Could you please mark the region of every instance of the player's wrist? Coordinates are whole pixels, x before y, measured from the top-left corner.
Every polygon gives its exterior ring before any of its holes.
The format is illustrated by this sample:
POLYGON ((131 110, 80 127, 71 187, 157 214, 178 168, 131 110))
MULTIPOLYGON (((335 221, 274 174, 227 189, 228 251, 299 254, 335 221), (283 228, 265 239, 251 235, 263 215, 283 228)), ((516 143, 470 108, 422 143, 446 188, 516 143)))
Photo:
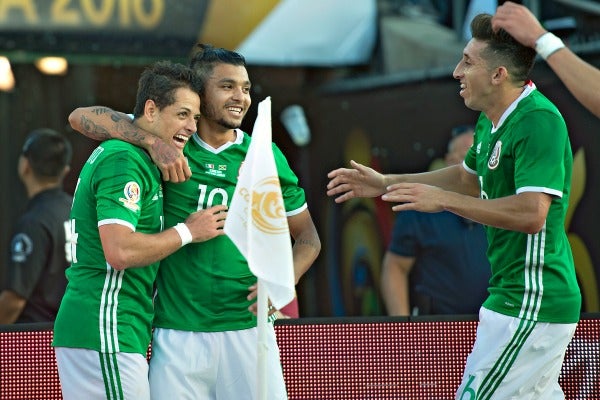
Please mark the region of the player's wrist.
POLYGON ((387 187, 390 185, 389 176, 385 174, 382 174, 382 180, 381 178, 382 185, 381 189, 383 193, 386 193, 387 191, 387 187))
POLYGON ((182 247, 192 242, 193 241, 193 237, 190 230, 189 229, 185 223, 179 223, 173 227, 180 237, 182 243, 181 245, 182 247))
POLYGON ((152 134, 147 134, 143 136, 143 139, 140 144, 145 150, 151 153, 154 150, 160 145, 159 143, 160 139, 152 134))
POLYGON ((545 60, 557 51, 565 47, 564 42, 557 36, 550 32, 545 32, 536 40, 535 45, 535 49, 538 54, 545 60))

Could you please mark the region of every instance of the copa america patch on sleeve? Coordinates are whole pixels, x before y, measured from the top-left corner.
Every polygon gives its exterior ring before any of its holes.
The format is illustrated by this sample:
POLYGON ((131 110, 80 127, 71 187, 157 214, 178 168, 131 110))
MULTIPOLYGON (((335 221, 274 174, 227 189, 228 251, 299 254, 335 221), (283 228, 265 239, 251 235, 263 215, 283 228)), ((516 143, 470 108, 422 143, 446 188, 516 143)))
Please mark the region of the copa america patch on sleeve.
POLYGON ((11 244, 11 257, 12 261, 17 263, 24 262, 28 256, 32 253, 33 247, 33 243, 31 239, 27 234, 23 233, 17 233, 13 238, 11 244))
POLYGON ((135 212, 138 212, 140 208, 139 204, 140 200, 141 191, 140 187, 138 183, 134 181, 129 181, 125 186, 123 191, 124 197, 119 199, 123 204, 127 208, 135 212))

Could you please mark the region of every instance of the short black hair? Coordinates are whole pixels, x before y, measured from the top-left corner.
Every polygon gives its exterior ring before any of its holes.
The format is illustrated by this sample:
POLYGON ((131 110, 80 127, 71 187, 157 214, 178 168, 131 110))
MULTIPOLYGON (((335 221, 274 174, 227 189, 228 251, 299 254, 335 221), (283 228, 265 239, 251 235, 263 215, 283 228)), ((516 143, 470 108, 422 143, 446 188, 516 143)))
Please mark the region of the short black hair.
POLYGON ((246 69, 246 62, 244 56, 236 52, 222 48, 216 48, 209 44, 198 43, 195 47, 195 52, 191 57, 189 65, 198 75, 203 88, 207 80, 212 74, 215 65, 226 64, 237 66, 242 66, 246 69))
POLYGON ((145 104, 148 99, 153 100, 159 109, 172 105, 176 101, 175 96, 175 91, 180 88, 188 88, 196 93, 200 93, 200 80, 197 75, 192 69, 185 65, 168 61, 158 61, 145 69, 141 75, 138 84, 138 88, 136 96, 136 102, 133 114, 137 118, 143 115, 145 104))
POLYGON ((527 80, 535 61, 536 54, 535 50, 516 41, 508 32, 503 29, 493 30, 491 21, 493 16, 484 13, 475 16, 470 25, 473 38, 487 43, 488 47, 481 52, 490 67, 495 68, 502 65, 506 67, 514 82, 522 82, 527 80))
POLYGON ((22 150, 22 155, 27 158, 35 174, 40 177, 49 178, 61 178, 66 166, 69 166, 72 158, 72 146, 65 136, 54 130, 47 128, 40 128, 34 130, 29 133, 24 143, 22 150))

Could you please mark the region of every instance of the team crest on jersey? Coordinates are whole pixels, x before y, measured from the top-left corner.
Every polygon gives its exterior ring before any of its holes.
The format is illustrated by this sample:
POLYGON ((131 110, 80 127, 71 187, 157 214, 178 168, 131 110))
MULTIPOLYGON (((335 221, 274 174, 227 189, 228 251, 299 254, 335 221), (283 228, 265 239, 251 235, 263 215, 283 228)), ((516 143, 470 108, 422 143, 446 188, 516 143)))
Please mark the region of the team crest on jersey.
POLYGON ((12 261, 17 263, 21 263, 25 261, 27 257, 32 253, 33 247, 33 243, 31 239, 27 234, 23 233, 18 233, 13 237, 11 244, 11 253, 12 261))
POLYGON ((493 169, 497 168, 499 164, 502 146, 502 143, 499 139, 496 143, 488 160, 488 168, 493 170, 493 169))
POLYGON ((139 211, 140 207, 138 204, 140 200, 140 194, 141 190, 139 184, 136 182, 131 181, 126 184, 123 191, 124 194, 124 198, 118 198, 123 203, 125 207, 135 212, 139 211))

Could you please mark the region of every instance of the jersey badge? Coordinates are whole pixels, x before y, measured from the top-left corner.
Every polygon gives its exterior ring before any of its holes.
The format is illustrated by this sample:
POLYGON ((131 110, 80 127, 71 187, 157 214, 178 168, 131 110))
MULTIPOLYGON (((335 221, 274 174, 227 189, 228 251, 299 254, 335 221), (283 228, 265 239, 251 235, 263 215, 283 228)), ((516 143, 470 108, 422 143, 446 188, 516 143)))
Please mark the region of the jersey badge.
POLYGON ((496 143, 488 160, 488 168, 492 170, 497 168, 499 164, 502 146, 502 143, 499 139, 496 143))
POLYGON ((124 188, 124 198, 119 198, 119 201, 121 201, 125 207, 135 212, 139 211, 140 208, 138 204, 140 200, 140 192, 141 192, 139 184, 136 182, 131 181, 126 184, 124 188))
POLYGON ((11 257, 13 262, 20 263, 24 262, 27 258, 32 252, 33 248, 33 243, 31 239, 27 234, 23 233, 17 233, 13 238, 11 244, 11 257))
POLYGON ((219 177, 225 177, 225 172, 227 169, 227 165, 226 165, 205 164, 206 170, 206 174, 219 177))

